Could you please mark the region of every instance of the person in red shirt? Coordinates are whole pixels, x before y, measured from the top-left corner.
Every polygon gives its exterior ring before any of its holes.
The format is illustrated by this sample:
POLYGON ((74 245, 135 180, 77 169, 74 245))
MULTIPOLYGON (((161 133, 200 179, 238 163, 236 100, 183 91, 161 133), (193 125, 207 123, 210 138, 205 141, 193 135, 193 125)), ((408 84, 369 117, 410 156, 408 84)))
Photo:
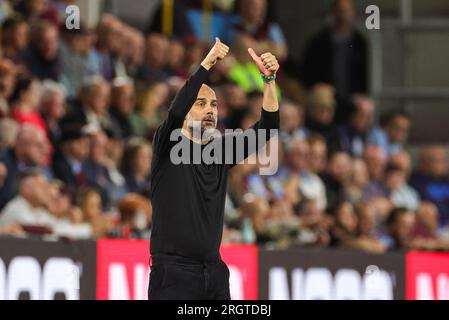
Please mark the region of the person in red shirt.
POLYGON ((48 129, 43 118, 42 118, 37 109, 40 101, 40 89, 38 79, 28 76, 20 76, 16 84, 15 89, 11 98, 11 117, 20 124, 28 123, 33 125, 44 132, 48 137, 48 129))

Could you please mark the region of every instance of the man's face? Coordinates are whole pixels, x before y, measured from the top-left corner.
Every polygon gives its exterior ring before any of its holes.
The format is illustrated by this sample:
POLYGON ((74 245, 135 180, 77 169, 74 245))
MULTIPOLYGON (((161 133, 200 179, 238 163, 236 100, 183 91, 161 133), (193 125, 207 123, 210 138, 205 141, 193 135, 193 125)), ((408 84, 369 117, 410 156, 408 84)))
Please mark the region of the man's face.
POLYGON ((49 150, 49 144, 47 139, 44 134, 40 131, 36 131, 34 135, 31 135, 26 138, 23 145, 24 151, 24 157, 23 161, 29 164, 34 165, 44 165, 47 159, 49 150))
POLYGON ((70 144, 70 152, 72 157, 79 161, 83 161, 86 160, 89 155, 90 147, 90 142, 89 138, 86 136, 69 142, 70 144))
POLYGON ((201 133, 209 129, 215 129, 217 125, 218 115, 218 104, 215 92, 209 87, 203 84, 198 94, 197 98, 188 114, 186 118, 188 128, 192 131, 193 127, 193 121, 197 122, 201 122, 201 133))
POLYGON ((92 111, 97 115, 101 115, 105 114, 108 108, 110 100, 110 88, 108 84, 106 83, 102 83, 93 89, 90 95, 89 100, 89 106, 92 111))
POLYGON ((410 238, 414 227, 415 225, 415 216, 412 212, 408 212, 406 213, 401 215, 396 221, 394 225, 394 230, 393 232, 396 238, 404 244, 406 244, 410 238))
POLYGON ((355 11, 354 4, 353 0, 337 0, 334 9, 334 14, 337 24, 342 25, 351 25, 353 22, 355 18, 355 11))
POLYGON ((374 105, 368 100, 361 102, 360 103, 356 108, 358 109, 352 117, 352 125, 355 130, 360 133, 365 133, 371 128, 373 120, 374 109, 374 105))
POLYGON ((395 117, 387 127, 386 130, 391 141, 397 143, 403 144, 406 143, 408 136, 410 128, 411 123, 410 122, 407 118, 402 116, 397 116, 399 117, 395 117))
POLYGON ((46 29, 45 30, 41 37, 38 47, 41 53, 45 60, 50 60, 54 59, 57 55, 59 47, 58 31, 55 27, 50 27, 46 29))

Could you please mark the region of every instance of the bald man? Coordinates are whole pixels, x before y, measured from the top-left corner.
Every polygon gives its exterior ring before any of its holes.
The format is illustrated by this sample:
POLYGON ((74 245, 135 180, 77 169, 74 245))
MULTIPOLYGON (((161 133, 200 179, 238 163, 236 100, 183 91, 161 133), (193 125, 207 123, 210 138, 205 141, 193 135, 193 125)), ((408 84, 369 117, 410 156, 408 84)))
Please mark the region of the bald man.
MULTIPOLYGON (((262 135, 255 148, 247 143, 244 147, 243 158, 233 157, 231 163, 227 161, 209 164, 205 161, 175 164, 171 150, 181 143, 198 152, 190 152, 190 157, 200 154, 206 147, 220 145, 221 139, 229 139, 234 143, 242 134, 235 133, 210 139, 201 134, 216 128, 218 116, 218 105, 216 95, 213 89, 204 84, 208 76, 208 72, 216 63, 227 55, 229 48, 217 38, 215 44, 196 72, 191 77, 176 96, 169 109, 168 117, 156 131, 153 143, 153 155, 151 177, 151 197, 153 208, 153 219, 151 241, 151 250, 152 262, 149 286, 149 299, 183 299, 230 300, 229 270, 221 259, 219 251, 222 235, 228 170, 270 140, 270 135, 262 135), (171 136, 176 131, 180 140, 172 141, 171 136)), ((265 82, 264 96, 260 120, 251 129, 279 129, 279 110, 274 81, 279 65, 275 57, 268 52, 258 57, 253 50, 249 49, 249 53, 258 67, 265 82)), ((232 154, 238 153, 234 147, 232 154)))

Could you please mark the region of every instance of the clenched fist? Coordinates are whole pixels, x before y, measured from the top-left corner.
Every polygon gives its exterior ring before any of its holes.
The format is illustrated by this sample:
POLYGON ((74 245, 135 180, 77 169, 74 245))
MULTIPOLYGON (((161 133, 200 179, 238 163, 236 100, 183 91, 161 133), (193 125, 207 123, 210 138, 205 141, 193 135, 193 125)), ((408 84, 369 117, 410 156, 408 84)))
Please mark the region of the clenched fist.
POLYGON ((208 70, 210 70, 217 62, 217 61, 222 59, 227 55, 229 51, 229 47, 221 42, 219 38, 217 37, 214 45, 206 57, 201 64, 202 66, 208 70))
POLYGON ((268 77, 274 75, 279 69, 279 64, 276 58, 273 54, 269 53, 265 53, 263 54, 259 57, 252 48, 248 48, 248 52, 252 58, 262 74, 268 77))

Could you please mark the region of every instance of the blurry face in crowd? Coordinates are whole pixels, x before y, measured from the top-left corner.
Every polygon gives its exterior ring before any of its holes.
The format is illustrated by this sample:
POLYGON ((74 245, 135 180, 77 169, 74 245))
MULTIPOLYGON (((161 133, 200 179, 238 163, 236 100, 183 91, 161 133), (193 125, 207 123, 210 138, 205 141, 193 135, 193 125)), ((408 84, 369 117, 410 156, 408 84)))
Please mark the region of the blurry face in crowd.
POLYGON ((124 148, 124 144, 122 140, 120 139, 108 139, 106 147, 106 155, 107 159, 112 161, 113 164, 118 165, 118 164, 121 160, 123 156, 124 148))
POLYGON ((46 27, 40 37, 39 42, 36 44, 43 58, 48 61, 55 59, 58 53, 59 46, 58 31, 54 26, 46 27))
POLYGON ((110 89, 109 85, 105 82, 101 82, 101 83, 93 87, 88 95, 86 103, 88 108, 98 115, 102 115, 106 113, 109 106, 110 98, 110 89))
MULTIPOLYGON (((225 89, 225 95, 227 99, 227 105, 228 103, 230 109, 240 109, 246 107, 247 103, 248 103, 246 94, 245 93, 239 86, 235 85, 227 85, 225 89)), ((260 111, 260 104, 259 106, 258 105, 260 111)))
POLYGON ((149 145, 145 145, 141 147, 140 147, 138 151, 134 160, 134 162, 133 169, 136 174, 144 176, 148 175, 150 171, 152 158, 152 149, 149 145))
POLYGON ((313 107, 310 113, 311 117, 317 122, 322 125, 327 125, 331 124, 334 118, 335 114, 335 109, 331 107, 322 105, 315 105, 317 106, 313 107))
POLYGON ((14 90, 16 82, 16 72, 14 64, 8 60, 4 59, 0 62, 0 96, 5 98, 8 99, 12 94, 14 90))
POLYGON ((352 159, 348 154, 343 152, 340 152, 333 155, 329 162, 329 172, 335 179, 341 183, 345 184, 349 183, 351 176, 352 159))
POLYGON ((374 105, 370 99, 361 98, 356 100, 355 105, 356 103, 356 112, 352 115, 351 120, 351 125, 357 132, 361 133, 365 133, 371 129, 373 121, 374 105))
POLYGON ((414 229, 415 223, 415 217, 414 213, 408 211, 398 216, 392 224, 391 229, 391 233, 395 239, 397 239, 402 245, 406 245, 409 241, 412 235, 414 229))
POLYGON ((348 202, 344 202, 346 203, 341 204, 338 209, 336 213, 336 217, 339 224, 347 231, 353 233, 356 231, 358 221, 352 204, 348 202))
POLYGON ((356 13, 355 12, 354 1, 352 0, 336 0, 333 12, 335 19, 336 25, 339 26, 350 26, 353 24, 355 17, 356 13))
POLYGON ((367 167, 364 161, 360 159, 355 159, 352 163, 352 183, 355 187, 361 188, 365 187, 368 183, 369 181, 369 177, 367 167))
POLYGON ((369 146, 365 149, 364 156, 364 160, 367 166, 369 174, 371 179, 375 181, 380 181, 383 176, 386 163, 386 156, 384 151, 380 147, 374 146, 369 146))
POLYGON ((200 90, 198 94, 197 98, 190 110, 186 118, 184 128, 188 130, 191 134, 193 129, 193 121, 197 122, 201 122, 201 133, 208 129, 212 129, 216 128, 218 119, 218 105, 217 98, 214 91, 207 85, 203 85, 200 90))
POLYGON ((101 198, 99 194, 95 192, 90 192, 86 197, 82 205, 81 209, 82 209, 85 220, 90 221, 100 216, 101 216, 102 212, 101 208, 102 204, 101 198))
POLYGON ((184 59, 185 55, 185 49, 183 45, 178 41, 172 41, 169 46, 169 49, 168 54, 169 52, 168 61, 168 65, 173 69, 177 69, 183 66, 184 59))
POLYGON ((27 90, 26 90, 21 94, 20 98, 20 102, 21 104, 33 109, 34 110, 39 107, 40 99, 40 86, 38 81, 34 80, 30 85, 27 90))
POLYGON ((296 140, 291 142, 287 148, 287 156, 288 162, 290 167, 293 171, 298 172, 309 169, 310 157, 310 149, 309 145, 306 141, 296 140))
MULTIPOLYGON (((301 126, 302 123, 303 111, 301 107, 291 104, 285 104, 280 110, 281 128, 282 130, 290 133, 301 126)), ((260 110, 261 102, 258 106, 258 110, 260 110)))
POLYGON ((266 0, 242 0, 240 7, 240 15, 244 20, 248 24, 255 25, 259 25, 263 23, 265 19, 266 15, 267 5, 266 0))
POLYGON ((164 68, 167 62, 169 49, 170 45, 168 40, 165 36, 158 34, 153 34, 148 37, 146 47, 146 58, 147 64, 153 67, 158 68, 164 68))
POLYGON ((51 95, 43 104, 41 108, 42 111, 45 116, 50 119, 58 120, 62 118, 65 114, 66 110, 65 105, 65 94, 60 91, 54 91, 51 95))
POLYGON ((106 149, 108 142, 107 136, 102 132, 101 131, 91 136, 90 145, 90 156, 92 160, 96 163, 100 164, 104 164, 106 160, 106 149))
POLYGON ((312 228, 318 225, 321 220, 323 216, 322 212, 315 201, 308 201, 301 212, 300 211, 300 216, 302 224, 305 228, 312 228))
POLYGON ((419 207, 416 212, 416 214, 417 224, 418 224, 424 227, 428 230, 432 232, 433 232, 437 231, 438 227, 439 216, 438 209, 433 203, 429 202, 423 202, 419 207))
POLYGON ((403 144, 407 142, 411 124, 409 119, 406 117, 401 116, 397 116, 393 119, 392 119, 385 129, 391 142, 403 144))
POLYGON ((21 184, 19 188, 19 192, 21 196, 27 200, 33 207, 40 207, 47 203, 50 195, 50 191, 49 184, 46 179, 43 175, 37 175, 30 177, 26 178, 21 184))
POLYGON ((12 45, 17 49, 24 49, 27 45, 28 43, 29 27, 27 23, 24 22, 19 24, 14 28, 11 41, 12 41, 12 45))
POLYGON ((43 132, 33 127, 27 127, 23 129, 19 133, 15 148, 18 160, 24 162, 29 165, 44 165, 47 159, 48 153, 50 149, 48 140, 43 132))
POLYGON ((433 177, 440 178, 447 174, 448 170, 448 161, 447 150, 442 147, 428 147, 422 151, 421 159, 420 164, 421 162, 421 170, 425 173, 433 177))
POLYGON ((376 212, 374 207, 369 205, 370 204, 364 204, 359 208, 358 212, 358 216, 359 224, 358 222, 359 232, 360 236, 372 236, 373 231, 375 230, 376 224, 376 212))
POLYGON ((318 140, 310 144, 310 167, 312 171, 316 173, 320 173, 324 171, 326 167, 327 161, 327 146, 325 142, 320 140, 318 140))
POLYGON ((402 151, 392 155, 389 160, 389 162, 400 168, 405 174, 407 180, 409 176, 410 176, 412 167, 410 154, 409 156, 408 152, 402 151))
POLYGON ((86 136, 87 137, 82 137, 78 139, 67 142, 68 147, 68 151, 72 157, 79 161, 83 161, 87 159, 89 155, 90 146, 90 142, 88 137, 86 136))
POLYGON ((385 178, 385 183, 388 189, 393 191, 399 189, 403 186, 406 181, 406 177, 405 173, 401 170, 396 170, 388 173, 385 178))
POLYGON ((124 85, 116 87, 113 87, 111 95, 111 103, 119 112, 123 114, 127 114, 133 111, 135 103, 135 97, 134 86, 130 84, 131 85, 124 85))

